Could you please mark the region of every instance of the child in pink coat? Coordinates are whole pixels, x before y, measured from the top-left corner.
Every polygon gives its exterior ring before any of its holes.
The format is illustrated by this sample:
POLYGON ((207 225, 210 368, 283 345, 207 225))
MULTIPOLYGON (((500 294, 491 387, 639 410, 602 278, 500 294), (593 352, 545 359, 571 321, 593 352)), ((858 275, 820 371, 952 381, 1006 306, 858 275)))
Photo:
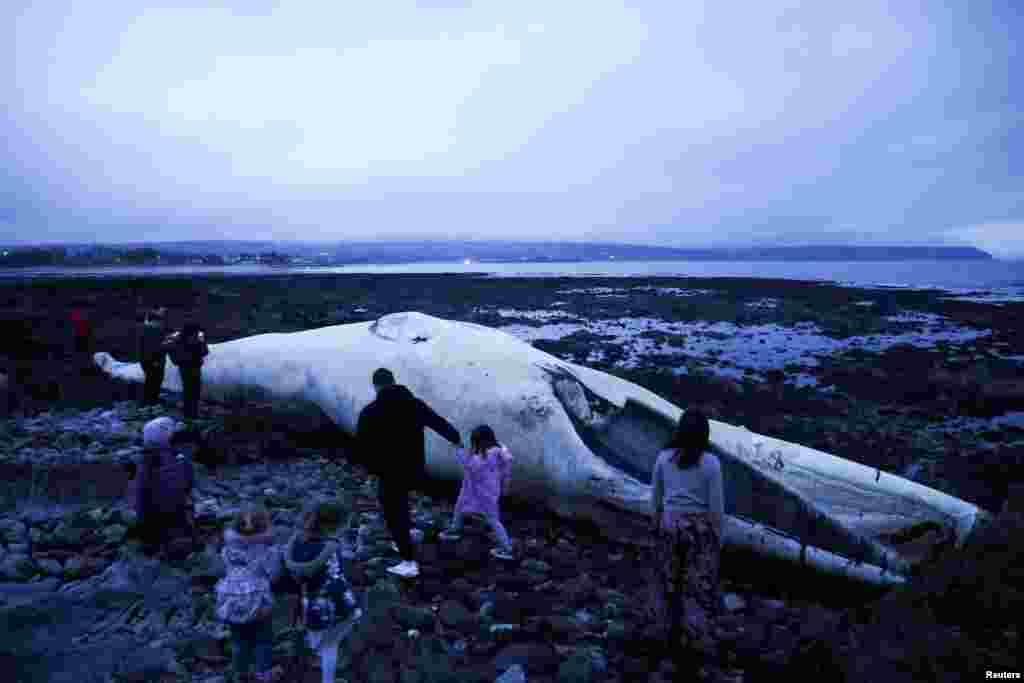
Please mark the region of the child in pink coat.
POLYGON ((491 550, 493 556, 503 559, 512 559, 512 543, 500 519, 499 500, 507 491, 510 479, 512 457, 507 448, 498 442, 492 428, 482 424, 471 432, 471 450, 457 449, 456 454, 464 468, 464 474, 451 525, 441 536, 445 541, 457 537, 463 526, 464 514, 479 514, 484 516, 496 534, 500 547, 491 550))

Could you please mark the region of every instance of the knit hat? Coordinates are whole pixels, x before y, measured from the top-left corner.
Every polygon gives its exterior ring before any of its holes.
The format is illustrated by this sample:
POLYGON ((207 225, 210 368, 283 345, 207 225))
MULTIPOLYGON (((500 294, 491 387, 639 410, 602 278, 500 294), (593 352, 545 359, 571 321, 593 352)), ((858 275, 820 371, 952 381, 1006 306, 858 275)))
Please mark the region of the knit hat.
POLYGON ((169 448, 172 435, 176 431, 177 423, 171 418, 166 416, 151 420, 143 427, 143 443, 146 448, 169 448))

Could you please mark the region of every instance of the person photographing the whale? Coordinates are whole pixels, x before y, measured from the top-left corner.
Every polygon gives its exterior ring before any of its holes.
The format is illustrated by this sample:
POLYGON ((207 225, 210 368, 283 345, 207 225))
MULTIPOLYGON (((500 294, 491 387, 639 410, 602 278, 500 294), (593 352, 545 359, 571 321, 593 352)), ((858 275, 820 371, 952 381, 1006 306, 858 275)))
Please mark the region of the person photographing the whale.
POLYGON ((378 497, 388 529, 397 546, 402 562, 387 571, 402 577, 418 576, 419 571, 410 534, 409 492, 425 475, 425 456, 424 429, 428 427, 459 448, 463 446, 461 435, 453 426, 403 385, 397 384, 393 373, 384 367, 373 372, 372 381, 377 397, 362 410, 357 421, 356 440, 360 460, 379 478, 378 497))
POLYGON ((205 334, 196 322, 187 322, 179 332, 175 332, 166 339, 163 345, 174 364, 178 367, 183 387, 183 413, 186 420, 198 420, 198 408, 201 391, 201 370, 205 357, 210 353, 205 338, 205 334))

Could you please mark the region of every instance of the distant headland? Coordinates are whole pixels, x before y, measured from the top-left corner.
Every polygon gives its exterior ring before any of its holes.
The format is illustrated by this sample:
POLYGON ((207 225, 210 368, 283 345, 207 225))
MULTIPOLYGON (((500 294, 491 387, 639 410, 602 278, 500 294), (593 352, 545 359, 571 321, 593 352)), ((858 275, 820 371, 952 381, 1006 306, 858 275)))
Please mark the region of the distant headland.
POLYGON ((852 245, 713 248, 679 248, 609 243, 480 241, 424 241, 331 242, 269 241, 209 241, 114 244, 15 245, 0 247, 0 267, 56 267, 220 265, 261 264, 287 267, 438 262, 519 262, 668 261, 892 261, 993 260, 993 255, 973 247, 923 246, 858 246, 852 245))

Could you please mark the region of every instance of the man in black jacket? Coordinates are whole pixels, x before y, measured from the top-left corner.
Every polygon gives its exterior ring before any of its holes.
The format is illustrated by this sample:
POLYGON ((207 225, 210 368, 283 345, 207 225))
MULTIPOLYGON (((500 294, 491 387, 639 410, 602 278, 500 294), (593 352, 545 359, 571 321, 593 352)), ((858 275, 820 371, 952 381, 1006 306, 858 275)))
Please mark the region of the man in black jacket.
POLYGON ((395 378, 389 370, 382 368, 374 372, 372 379, 377 398, 363 409, 357 422, 357 441, 360 459, 380 477, 378 496, 389 531, 396 542, 403 561, 387 571, 403 577, 417 576, 419 572, 410 535, 408 491, 423 478, 425 471, 424 427, 429 427, 453 444, 462 447, 462 441, 459 432, 421 400, 415 397, 407 387, 395 383, 395 378))

